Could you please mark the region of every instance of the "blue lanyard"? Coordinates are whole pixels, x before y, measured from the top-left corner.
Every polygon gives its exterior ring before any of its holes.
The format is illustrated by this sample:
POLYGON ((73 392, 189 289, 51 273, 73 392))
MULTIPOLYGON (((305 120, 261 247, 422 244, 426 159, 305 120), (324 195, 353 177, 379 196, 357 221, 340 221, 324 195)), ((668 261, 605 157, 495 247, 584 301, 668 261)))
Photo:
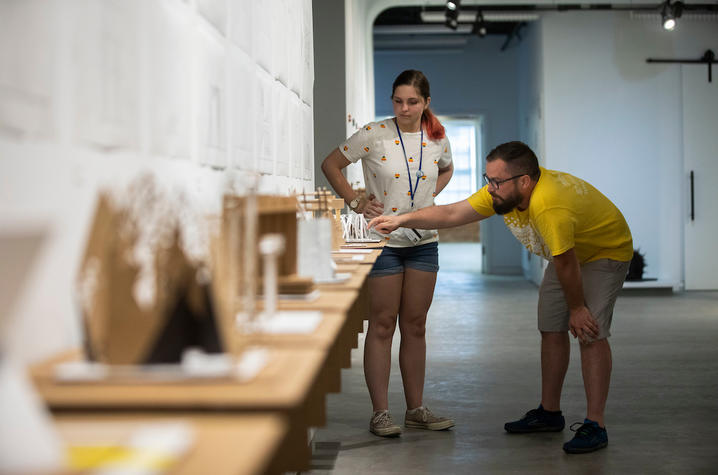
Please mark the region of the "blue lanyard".
POLYGON ((416 183, 412 189, 411 175, 408 161, 403 140, 396 118, 394 118, 394 121, 398 135, 399 137, 403 152, 407 169, 407 174, 409 182, 411 202, 411 206, 413 209, 414 201, 414 197, 417 190, 420 178, 423 176, 422 166, 423 158, 423 127, 421 127, 421 135, 419 144, 420 152, 420 157, 419 168, 416 174, 416 183))

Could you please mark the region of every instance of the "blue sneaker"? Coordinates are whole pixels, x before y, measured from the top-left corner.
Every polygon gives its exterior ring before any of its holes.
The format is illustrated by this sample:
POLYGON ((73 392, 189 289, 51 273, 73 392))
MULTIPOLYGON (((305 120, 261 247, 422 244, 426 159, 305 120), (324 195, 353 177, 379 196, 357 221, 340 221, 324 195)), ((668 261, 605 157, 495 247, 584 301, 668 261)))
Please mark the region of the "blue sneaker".
POLYGON ((565 425, 565 420, 560 411, 550 412, 543 409, 542 404, 536 409, 530 410, 523 418, 517 421, 506 423, 504 427, 507 432, 512 433, 556 432, 564 429, 565 425))
POLYGON ((570 430, 577 432, 573 439, 563 445, 563 450, 567 453, 573 454, 588 453, 606 447, 608 443, 607 432, 605 428, 601 428, 597 422, 585 419, 583 423, 578 422, 571 425, 570 430), (575 425, 581 425, 577 429, 573 429, 575 425))

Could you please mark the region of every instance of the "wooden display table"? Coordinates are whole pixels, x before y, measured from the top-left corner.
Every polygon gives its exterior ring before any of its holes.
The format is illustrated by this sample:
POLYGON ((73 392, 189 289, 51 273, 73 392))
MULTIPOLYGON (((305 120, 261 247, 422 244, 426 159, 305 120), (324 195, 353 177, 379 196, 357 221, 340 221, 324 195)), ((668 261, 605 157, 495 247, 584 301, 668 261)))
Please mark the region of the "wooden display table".
POLYGON ((229 475, 271 473, 278 473, 272 462, 281 459, 279 451, 288 433, 288 423, 282 415, 265 413, 253 414, 174 414, 170 416, 162 414, 124 413, 59 413, 54 418, 57 429, 64 444, 70 447, 91 446, 98 443, 121 446, 135 432, 149 426, 166 423, 184 423, 191 429, 193 441, 189 449, 172 464, 167 473, 174 475, 192 475, 202 473, 210 473, 214 475, 229 475))
MULTIPOLYGON (((319 380, 317 390, 324 393, 341 392, 341 369, 351 367, 351 349, 355 346, 353 340, 356 340, 356 334, 348 324, 347 313, 330 310, 324 310, 322 314, 322 321, 312 333, 292 333, 282 334, 254 333, 247 336, 251 344, 288 349, 297 348, 307 348, 325 351, 328 355, 319 380)), ((287 310, 284 305, 280 305, 281 310, 287 310)), ((349 293, 346 297, 353 297, 349 293)))
MULTIPOLYGON (((341 264, 337 266, 337 273, 350 273, 351 277, 348 281, 336 284, 324 284, 317 286, 321 292, 330 294, 330 298, 337 298, 339 292, 356 292, 356 298, 349 312, 350 325, 354 328, 356 335, 363 332, 363 321, 368 318, 369 308, 368 275, 372 269, 372 265, 356 264, 341 264)), ((356 339, 354 342, 356 348, 356 339)))
POLYGON ((54 367, 57 363, 81 359, 81 353, 76 350, 62 354, 31 369, 31 375, 37 390, 50 408, 56 413, 63 412, 136 411, 172 413, 177 411, 204 413, 208 411, 219 411, 231 414, 254 412, 275 412, 286 418, 289 425, 289 434, 281 450, 282 456, 277 470, 303 471, 309 468, 311 452, 307 436, 308 428, 325 426, 325 395, 319 382, 322 368, 326 363, 328 352, 320 349, 300 348, 286 349, 271 347, 269 351, 269 362, 253 380, 244 383, 231 380, 196 381, 169 383, 59 383, 54 377, 54 367))

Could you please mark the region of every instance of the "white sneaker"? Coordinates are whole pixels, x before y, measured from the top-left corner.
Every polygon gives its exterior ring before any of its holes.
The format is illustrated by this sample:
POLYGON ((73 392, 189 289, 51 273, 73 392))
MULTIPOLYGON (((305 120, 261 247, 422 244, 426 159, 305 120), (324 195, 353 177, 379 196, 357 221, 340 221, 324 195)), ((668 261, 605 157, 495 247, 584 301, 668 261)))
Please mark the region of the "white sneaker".
POLYGON ((374 413, 369 426, 369 430, 376 435, 384 437, 399 436, 402 431, 401 427, 395 424, 387 409, 383 411, 378 411, 374 413))
POLYGON ((405 420, 406 427, 438 431, 448 429, 455 425, 454 419, 436 416, 426 407, 421 406, 415 409, 406 411, 405 420))

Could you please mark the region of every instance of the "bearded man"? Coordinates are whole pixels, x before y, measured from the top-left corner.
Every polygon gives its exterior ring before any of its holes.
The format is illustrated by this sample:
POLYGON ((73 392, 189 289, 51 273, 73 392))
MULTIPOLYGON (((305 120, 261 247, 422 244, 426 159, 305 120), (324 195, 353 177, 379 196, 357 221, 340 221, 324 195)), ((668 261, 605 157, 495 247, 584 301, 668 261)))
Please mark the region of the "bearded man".
POLYGON ((541 335, 541 401, 538 407, 527 412, 522 419, 504 424, 505 431, 515 434, 564 430, 565 421, 560 408, 561 391, 569 362, 570 349, 569 332, 579 340, 582 371, 587 402, 587 412, 574 437, 562 446, 567 453, 587 453, 606 447, 608 442, 604 413, 609 388, 612 360, 608 340, 615 301, 624 281, 633 253, 631 232, 622 214, 614 204, 589 183, 569 174, 540 167, 533 151, 522 142, 515 141, 499 145, 486 156, 485 186, 466 200, 443 206, 434 206, 403 215, 376 217, 368 225, 384 234, 399 228, 434 229, 456 226, 485 219, 495 214, 503 215, 505 223, 520 242, 531 252, 549 260, 539 291, 538 312, 538 329, 541 335))

